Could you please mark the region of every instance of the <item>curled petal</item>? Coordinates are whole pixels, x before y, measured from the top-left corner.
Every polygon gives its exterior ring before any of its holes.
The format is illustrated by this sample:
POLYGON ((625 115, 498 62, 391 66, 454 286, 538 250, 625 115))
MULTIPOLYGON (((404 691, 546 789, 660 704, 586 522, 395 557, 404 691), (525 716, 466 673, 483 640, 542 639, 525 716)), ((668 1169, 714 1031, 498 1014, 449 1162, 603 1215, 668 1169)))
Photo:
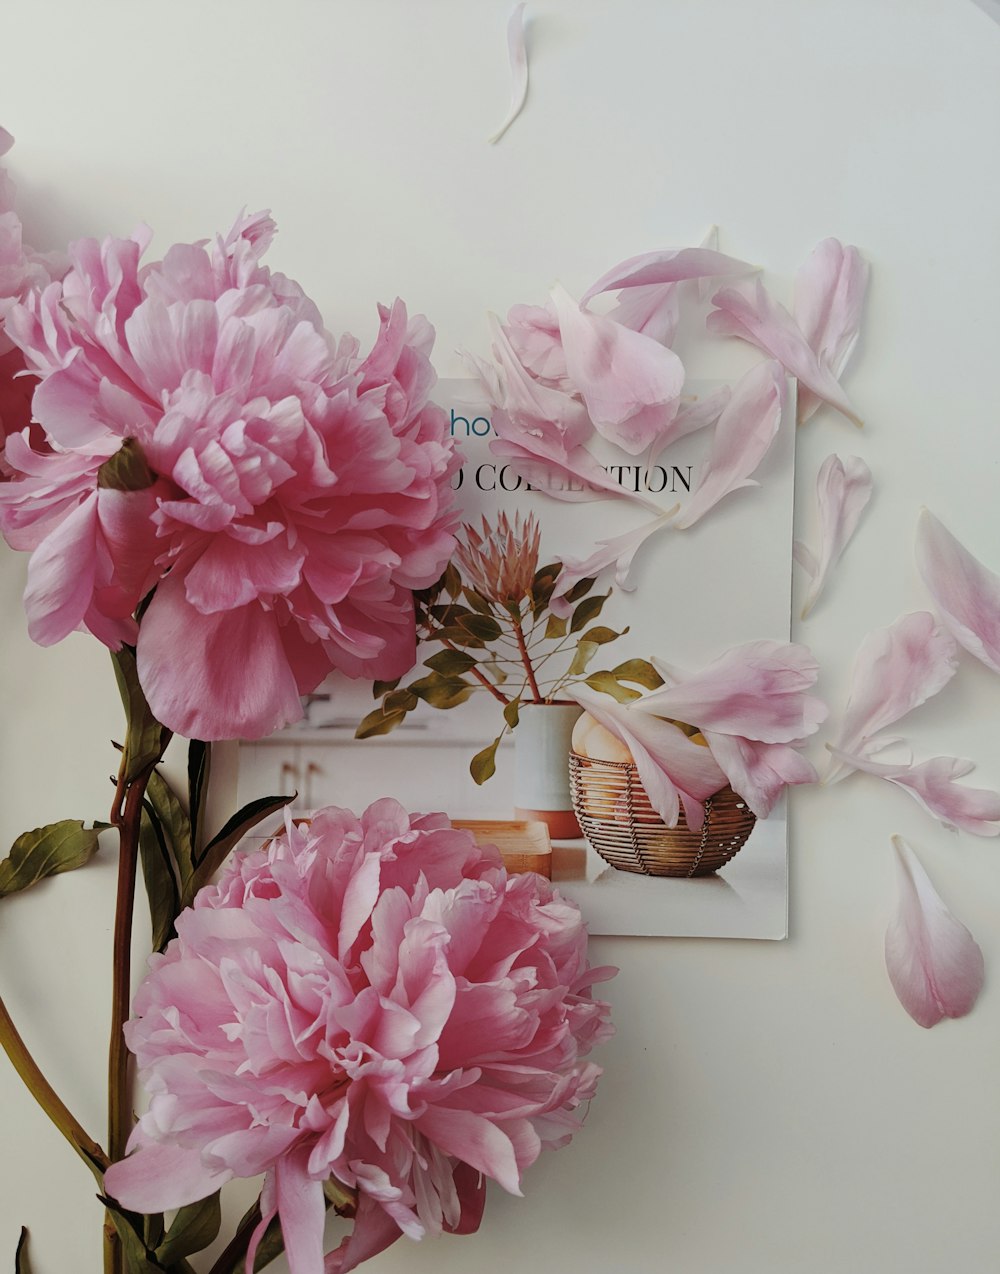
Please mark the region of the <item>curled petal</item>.
POLYGON ((644 253, 625 260, 608 271, 589 288, 582 298, 584 304, 600 293, 658 285, 673 284, 684 280, 714 277, 735 276, 754 272, 755 267, 707 247, 669 249, 644 253))
MULTIPOLYGON (((855 658, 851 689, 840 732, 833 746, 841 751, 856 756, 864 753, 867 745, 878 733, 939 692, 949 681, 957 669, 957 648, 947 632, 937 626, 930 612, 916 612, 903 616, 888 628, 875 630, 864 639, 855 658)), ((843 769, 839 765, 826 777, 828 783, 842 777, 843 769)))
POLYGON ((504 134, 521 112, 527 97, 529 76, 524 17, 525 3, 519 3, 512 12, 507 29, 508 48, 512 80, 511 103, 507 116, 495 133, 488 138, 489 142, 494 145, 504 134))
POLYGON ((402 1236, 402 1232, 394 1220, 375 1202, 365 1193, 359 1197, 358 1207, 351 1232, 334 1251, 328 1254, 325 1259, 324 1274, 347 1274, 365 1261, 385 1250, 402 1236))
POLYGON ((866 756, 856 756, 831 748, 834 757, 844 765, 884 779, 908 791, 928 813, 952 830, 959 828, 978 836, 1000 836, 1000 793, 991 790, 972 788, 958 784, 956 780, 970 773, 975 767, 972 761, 945 756, 936 757, 919 764, 897 764, 879 763, 866 756))
MULTIPOLYGON (((818 673, 818 662, 804 645, 762 639, 732 648, 699 672, 683 678, 677 683, 649 693, 635 703, 636 710, 687 722, 702 729, 769 743, 788 743, 813 734, 827 715, 827 708, 819 699, 804 692, 815 683, 818 673)), ((669 670, 654 660, 660 673, 671 677, 669 670)))
POLYGON ((643 787, 653 807, 668 826, 676 826, 682 800, 689 828, 696 830, 701 827, 704 817, 702 802, 726 785, 726 776, 708 749, 695 744, 673 723, 634 710, 578 685, 567 692, 601 724, 625 744, 633 758, 643 787))
POLYGON ((658 342, 607 317, 582 310, 562 288, 556 288, 552 295, 558 317, 568 377, 585 403, 594 426, 601 435, 633 456, 659 445, 677 412, 685 372, 678 357, 658 342))
POLYGON ((714 757, 725 774, 732 789, 744 799, 757 818, 767 818, 787 786, 814 783, 818 777, 813 766, 798 750, 787 744, 767 744, 741 737, 706 731, 705 737, 714 757))
POLYGON ((940 612, 946 626, 960 644, 993 671, 1000 673, 1000 578, 984 566, 928 511, 923 510, 918 523, 916 554, 918 569, 940 612))
POLYGON ((668 525, 676 513, 679 506, 675 507, 632 531, 599 541, 595 552, 585 559, 564 559, 563 566, 550 602, 550 609, 557 615, 566 617, 572 612, 572 605, 565 600, 565 595, 582 579, 595 577, 610 566, 614 565, 616 585, 623 591, 633 591, 635 586, 631 581, 631 572, 635 554, 651 536, 668 525))
POLYGON ((862 423, 831 370, 823 365, 788 311, 772 299, 763 284, 758 280, 753 287, 723 289, 713 297, 712 302, 717 308, 708 315, 707 328, 716 335, 736 336, 752 344, 780 362, 783 367, 818 398, 832 406, 859 427, 862 423))
POLYGON ((778 432, 785 399, 785 378, 778 363, 770 361, 758 365, 742 377, 718 419, 709 453, 691 498, 674 524, 679 530, 690 527, 730 493, 744 487, 759 485, 749 477, 762 461, 778 432))
POLYGON ((801 614, 802 619, 807 617, 821 594, 829 574, 840 558, 853 535, 872 495, 872 474, 866 463, 858 457, 848 457, 844 462, 838 455, 831 455, 822 463, 817 480, 817 496, 820 524, 820 547, 818 555, 802 551, 804 546, 797 546, 796 558, 812 576, 810 586, 801 614))
POLYGON ((948 911, 913 851, 900 836, 894 836, 892 840, 898 868, 898 911, 885 933, 885 959, 890 982, 903 1007, 919 1025, 929 1028, 946 1017, 955 1018, 966 1015, 973 1008, 984 983, 984 961, 982 952, 967 929, 948 911))
MULTIPOLYGON (((855 246, 844 247, 836 238, 828 238, 820 243, 797 273, 792 313, 806 340, 822 364, 839 379, 857 342, 870 270, 855 246)), ((797 413, 799 423, 805 423, 819 407, 821 398, 805 386, 799 393, 797 413)))

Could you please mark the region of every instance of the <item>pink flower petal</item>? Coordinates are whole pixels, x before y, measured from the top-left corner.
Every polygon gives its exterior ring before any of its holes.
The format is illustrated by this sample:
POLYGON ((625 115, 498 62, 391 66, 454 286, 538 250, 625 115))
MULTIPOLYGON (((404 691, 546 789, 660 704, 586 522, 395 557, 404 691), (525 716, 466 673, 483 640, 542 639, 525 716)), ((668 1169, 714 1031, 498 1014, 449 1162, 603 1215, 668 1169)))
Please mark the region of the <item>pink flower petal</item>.
POLYGON ((634 331, 639 332, 665 346, 672 347, 681 318, 681 295, 677 284, 668 283, 630 287, 621 292, 617 304, 608 313, 608 318, 634 331))
POLYGON ((347 1274, 361 1264, 385 1250, 403 1235, 400 1228, 381 1206, 363 1192, 359 1197, 358 1207, 351 1232, 334 1251, 328 1254, 325 1259, 324 1274, 347 1274))
POLYGON ((955 1018, 968 1014, 975 1004, 984 982, 984 961, 982 952, 970 933, 946 908, 912 849, 897 835, 892 840, 897 861, 899 894, 897 913, 887 929, 885 941, 885 961, 891 984, 904 1008, 919 1025, 930 1028, 946 1017, 955 1018))
POLYGON ((623 591, 633 591, 635 586, 631 581, 631 573, 634 557, 643 544, 653 535, 670 524, 679 506, 675 507, 630 532, 598 541, 598 548, 586 559, 565 558, 556 586, 550 601, 550 608, 555 615, 567 617, 574 607, 564 597, 580 580, 596 576, 614 564, 616 585, 623 591))
POLYGON ((7 130, 0 126, 0 157, 8 152, 14 144, 15 140, 12 134, 7 130))
POLYGON ((582 397, 594 426, 601 435, 633 456, 659 445, 675 417, 684 380, 684 369, 678 357, 661 344, 610 319, 581 309, 561 287, 551 293, 558 317, 568 377, 582 397))
POLYGON ((787 744, 768 744, 738 736, 722 734, 707 730, 704 734, 714 757, 726 775, 730 786, 740 795, 758 818, 767 818, 787 786, 814 783, 818 777, 811 763, 793 747, 787 744))
POLYGON ((852 755, 831 747, 832 755, 844 765, 884 779, 908 791, 926 811, 950 829, 960 829, 982 837, 1000 835, 1000 793, 991 790, 966 787, 955 782, 975 769, 974 762, 943 755, 918 764, 899 764, 877 763, 869 757, 852 755))
MULTIPOLYGON (((836 238, 829 238, 820 243, 800 269, 796 277, 792 313, 808 344, 820 361, 837 379, 841 375, 857 342, 870 270, 855 246, 844 247, 836 238)), ((800 390, 797 411, 798 423, 805 423, 820 406, 821 398, 806 386, 800 390)))
MULTIPOLYGON (((855 658, 850 694, 839 734, 833 744, 839 751, 856 756, 864 754, 868 743, 881 731, 939 692, 957 671, 957 648, 947 632, 937 626, 930 612, 915 612, 903 616, 888 628, 875 630, 864 639, 855 658)), ((838 764, 827 776, 825 782, 830 783, 843 776, 843 767, 838 764)))
MULTIPOLYGON (((818 662, 805 645, 760 639, 731 648, 700 671, 685 677, 677 684, 649 692, 633 704, 636 710, 689 723, 704 731, 710 730, 768 743, 787 743, 814 734, 828 713, 823 701, 804 693, 817 681, 818 662)), ((670 675, 658 661, 654 661, 661 672, 670 675)))
POLYGON ((88 496, 51 531, 31 557, 24 600, 28 621, 28 632, 32 640, 43 646, 51 645, 61 640, 81 624, 91 601, 97 570, 98 496, 96 491, 88 496))
POLYGON ((635 711, 634 707, 622 705, 583 686, 576 685, 567 693, 601 724, 624 743, 632 755, 643 787, 653 807, 668 826, 676 826, 683 799, 688 826, 697 831, 705 817, 700 803, 726 785, 726 777, 709 750, 694 743, 673 723, 635 711))
POLYGON ((918 569, 939 610, 945 625, 961 645, 993 671, 1000 673, 1000 577, 990 571, 970 553, 926 508, 921 514, 918 523, 916 552, 918 569))
POLYGON ((491 144, 495 144, 504 134, 520 113, 525 103, 528 90, 528 61, 525 34, 524 12, 526 7, 525 3, 519 3, 514 9, 508 22, 507 34, 512 83, 511 102, 508 114, 496 132, 487 139, 491 144))
POLYGON ((777 362, 769 361, 757 365, 742 377, 718 420, 708 457, 701 471, 691 498, 674 524, 677 529, 684 529, 693 525, 727 495, 744 487, 760 485, 750 478, 771 446, 780 426, 786 391, 785 378, 777 362))
POLYGON ((625 260, 608 271, 587 290, 582 299, 583 304, 602 293, 653 285, 673 284, 683 280, 741 275, 754 272, 756 267, 706 247, 669 249, 641 254, 625 260))
POLYGON ((861 423, 833 373, 821 363, 793 318, 786 309, 771 298, 763 284, 758 280, 752 287, 722 289, 711 299, 717 308, 709 314, 707 321, 708 330, 718 335, 736 336, 756 346, 775 359, 803 385, 823 401, 834 407, 860 428, 861 423))
POLYGON ((124 1159, 110 1166, 105 1172, 104 1183, 107 1193, 125 1208, 140 1213, 152 1213, 168 1208, 178 1208, 211 1195, 234 1176, 232 1170, 205 1167, 198 1150, 147 1141, 139 1133, 133 1133, 132 1142, 139 1146, 124 1159))
POLYGON ((823 590, 830 572, 839 560, 855 531, 872 494, 872 477, 870 469, 862 459, 852 456, 843 461, 836 455, 830 455, 822 464, 817 479, 817 496, 820 524, 820 547, 818 555, 803 552, 804 545, 796 547, 796 558, 813 577, 801 613, 802 620, 808 616, 823 590))
POLYGON ((274 1165, 275 1194, 290 1274, 324 1274, 324 1228, 326 1212, 322 1180, 311 1180, 306 1169, 308 1149, 292 1152, 277 1159, 274 1165))

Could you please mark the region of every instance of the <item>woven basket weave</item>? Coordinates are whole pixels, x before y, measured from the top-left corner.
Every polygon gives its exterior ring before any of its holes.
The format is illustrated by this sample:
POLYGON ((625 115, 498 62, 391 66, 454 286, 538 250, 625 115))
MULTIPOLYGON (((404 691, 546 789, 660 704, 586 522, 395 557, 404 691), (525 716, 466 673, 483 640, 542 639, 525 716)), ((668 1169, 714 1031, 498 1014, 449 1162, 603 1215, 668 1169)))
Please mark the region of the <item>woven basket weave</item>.
POLYGON ((626 762, 606 762, 571 753, 569 758, 571 791, 575 811, 586 839, 603 859, 619 870, 654 876, 690 877, 711 874, 729 862, 748 840, 755 824, 755 815, 729 786, 705 800, 705 822, 699 831, 689 830, 682 808, 677 826, 669 829, 653 808, 639 780, 636 765, 626 762))

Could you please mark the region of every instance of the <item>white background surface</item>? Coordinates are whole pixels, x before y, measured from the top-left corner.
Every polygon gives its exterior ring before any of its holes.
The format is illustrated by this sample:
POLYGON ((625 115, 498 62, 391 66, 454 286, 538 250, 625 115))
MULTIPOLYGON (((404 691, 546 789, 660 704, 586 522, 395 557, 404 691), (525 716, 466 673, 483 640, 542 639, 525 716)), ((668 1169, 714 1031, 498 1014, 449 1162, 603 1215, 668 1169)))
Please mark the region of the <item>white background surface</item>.
MULTIPOLYGON (((822 691, 841 704, 852 654, 865 632, 927 602, 912 565, 913 521, 924 502, 994 570, 1000 570, 1000 449, 996 390, 1000 29, 969 0, 713 0, 606 4, 549 0, 533 4, 531 103, 498 148, 483 143, 507 109, 506 1, 132 3, 40 1, 3 12, 2 121, 19 139, 10 163, 42 246, 84 233, 127 232, 142 218, 156 226, 156 249, 227 227, 241 205, 272 207, 283 231, 271 262, 304 282, 334 328, 374 333, 373 302, 399 294, 438 325, 440 374, 462 375, 454 347, 485 344, 484 310, 539 298, 555 277, 577 292, 613 262, 645 249, 697 242, 710 222, 721 224, 723 250, 765 264, 780 296, 806 253, 826 234, 861 245, 874 266, 866 334, 847 384, 868 425, 863 437, 834 417, 816 418, 800 436, 800 534, 812 534, 811 477, 830 450, 863 453, 876 474, 876 498, 824 601, 799 632, 822 658, 822 691)), ((904 795, 859 775, 834 789, 797 792, 791 805, 792 937, 785 943, 597 939, 594 957, 622 966, 610 989, 619 1035, 602 1053, 607 1072, 584 1133, 528 1173, 523 1201, 493 1192, 480 1236, 398 1247, 368 1267, 381 1273, 429 1271, 809 1274, 990 1274, 997 1269, 1000 1120, 996 1062, 1000 1036, 1000 845, 941 831, 904 795), (987 958, 988 982, 973 1016, 925 1033, 902 1013, 884 977, 880 946, 894 891, 889 834, 910 838, 947 901, 978 937, 987 958)), ((53 817, 102 817, 118 719, 106 657, 82 637, 45 652, 29 647, 18 603, 25 561, 6 551, 0 559, 3 840, 53 817)), ((90 869, 2 905, 0 977, 11 1010, 54 1081, 87 1126, 100 1130, 114 868, 110 850, 90 869)), ((89 1178, 1 1064, 0 1261, 11 1261, 19 1224, 32 1227, 35 1272, 99 1270, 99 1219, 89 1178)), ((982 784, 1000 786, 1000 681, 966 658, 954 683, 906 728, 922 756, 945 751, 978 759, 982 784)))

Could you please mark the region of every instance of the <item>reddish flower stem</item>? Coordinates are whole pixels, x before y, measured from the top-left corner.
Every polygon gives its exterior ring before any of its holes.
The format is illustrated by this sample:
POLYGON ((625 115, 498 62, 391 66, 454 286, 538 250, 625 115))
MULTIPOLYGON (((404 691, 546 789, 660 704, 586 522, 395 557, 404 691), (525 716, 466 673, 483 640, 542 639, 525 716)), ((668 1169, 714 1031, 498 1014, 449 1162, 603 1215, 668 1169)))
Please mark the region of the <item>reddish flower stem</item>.
POLYGON ((534 703, 541 703, 545 701, 539 689, 527 647, 520 618, 512 617, 514 630, 523 664, 525 668, 528 682, 532 692, 534 703))

